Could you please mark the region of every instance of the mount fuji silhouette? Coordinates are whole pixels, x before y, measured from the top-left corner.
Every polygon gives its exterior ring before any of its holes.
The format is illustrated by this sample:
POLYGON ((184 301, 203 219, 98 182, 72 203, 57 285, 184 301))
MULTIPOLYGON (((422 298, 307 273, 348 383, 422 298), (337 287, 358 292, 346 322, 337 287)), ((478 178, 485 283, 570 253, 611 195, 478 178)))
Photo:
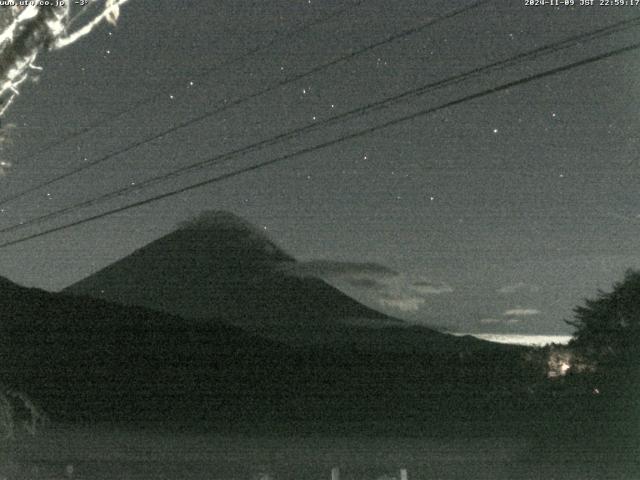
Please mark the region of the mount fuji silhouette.
MULTIPOLYGON (((438 341, 426 342, 427 334, 396 326, 366 330, 346 325, 340 333, 348 338, 347 344, 294 346, 271 340, 221 322, 187 319, 140 307, 124 306, 102 300, 26 288, 0 277, 0 356, 0 387, 26 393, 52 420, 64 422, 155 423, 175 422, 189 428, 211 428, 217 431, 253 429, 272 431, 283 429, 348 429, 362 425, 407 428, 449 428, 451 418, 485 417, 501 392, 510 392, 531 375, 519 360, 520 350, 480 341, 475 343, 443 334, 435 334, 438 341), (430 347, 419 351, 370 347, 399 346, 400 331, 430 347), (438 344, 448 348, 431 348, 438 344)), ((24 414, 17 404, 15 415, 24 414)))
POLYGON ((515 384, 530 377, 529 367, 520 362, 521 349, 443 333, 410 325, 364 306, 317 278, 301 278, 290 273, 298 263, 262 233, 234 215, 216 212, 201 216, 59 294, 20 286, 0 276, 0 352, 5 360, 0 367, 0 380, 30 395, 56 418, 68 420, 205 421, 231 428, 239 422, 271 424, 326 421, 328 425, 421 417, 431 425, 453 402, 461 415, 482 415, 495 401, 495 392, 512 391, 515 384))
MULTIPOLYGON (((360 340, 364 334, 380 335, 372 331, 385 327, 396 327, 411 336, 410 327, 404 321, 390 317, 361 304, 319 278, 301 277, 291 274, 298 262, 271 241, 264 233, 236 215, 226 212, 206 212, 192 221, 181 224, 176 230, 67 288, 65 293, 96 298, 128 306, 140 306, 191 319, 217 320, 277 339, 305 343, 340 340, 346 342, 345 334, 358 331, 360 340)), ((439 337, 444 335, 429 329, 421 328, 422 335, 439 337)))

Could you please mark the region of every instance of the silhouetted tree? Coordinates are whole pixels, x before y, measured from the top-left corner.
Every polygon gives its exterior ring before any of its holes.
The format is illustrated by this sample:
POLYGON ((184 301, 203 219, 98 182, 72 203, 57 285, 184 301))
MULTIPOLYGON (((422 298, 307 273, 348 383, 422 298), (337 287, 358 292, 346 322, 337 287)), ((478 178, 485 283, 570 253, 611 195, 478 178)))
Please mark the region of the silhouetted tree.
POLYGON ((607 293, 600 291, 595 299, 587 299, 584 306, 579 306, 574 309, 575 315, 575 320, 566 322, 575 327, 574 339, 570 345, 575 351, 596 362, 602 366, 612 366, 616 364, 621 367, 626 365, 639 363, 640 343, 640 271, 628 270, 623 280, 615 284, 612 291, 607 293))

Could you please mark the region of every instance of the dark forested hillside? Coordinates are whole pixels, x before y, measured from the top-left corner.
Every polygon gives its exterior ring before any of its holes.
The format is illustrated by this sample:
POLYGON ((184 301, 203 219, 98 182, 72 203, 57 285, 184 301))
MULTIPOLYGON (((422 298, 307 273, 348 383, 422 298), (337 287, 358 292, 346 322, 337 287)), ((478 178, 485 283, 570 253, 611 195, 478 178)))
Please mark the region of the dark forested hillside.
POLYGON ((211 422, 226 426, 270 424, 274 422, 282 426, 317 422, 335 425, 389 421, 441 422, 447 420, 500 415, 500 410, 489 406, 509 403, 522 391, 526 375, 521 360, 521 349, 473 342, 474 348, 460 349, 464 339, 451 338, 451 348, 429 352, 422 348, 411 352, 368 347, 362 343, 296 348, 247 333, 242 329, 217 322, 187 320, 138 307, 126 307, 102 301, 23 288, 3 279, 0 307, 2 313, 2 381, 31 395, 53 418, 78 420, 211 422))

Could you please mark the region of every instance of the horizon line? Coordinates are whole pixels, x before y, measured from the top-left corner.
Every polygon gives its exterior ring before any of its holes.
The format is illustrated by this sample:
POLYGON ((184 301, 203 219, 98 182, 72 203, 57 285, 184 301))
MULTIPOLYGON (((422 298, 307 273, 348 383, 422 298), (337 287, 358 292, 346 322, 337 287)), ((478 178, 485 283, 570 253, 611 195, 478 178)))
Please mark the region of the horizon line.
POLYGON ((566 344, 574 337, 569 334, 524 334, 502 333, 474 333, 446 332, 455 336, 462 336, 469 335, 479 339, 496 343, 511 344, 533 346, 543 346, 551 344, 566 344))

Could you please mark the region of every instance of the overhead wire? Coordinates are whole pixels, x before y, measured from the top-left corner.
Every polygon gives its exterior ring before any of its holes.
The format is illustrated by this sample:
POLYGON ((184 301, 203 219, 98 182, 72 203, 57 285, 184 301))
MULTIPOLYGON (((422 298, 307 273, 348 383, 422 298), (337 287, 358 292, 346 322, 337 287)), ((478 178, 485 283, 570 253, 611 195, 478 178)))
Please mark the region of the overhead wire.
POLYGON ((39 232, 0 244, 0 248, 4 248, 57 232, 65 230, 90 222, 171 197, 253 171, 302 155, 360 137, 416 119, 438 111, 481 98, 518 86, 593 63, 624 54, 640 49, 640 42, 633 44, 534 74, 452 100, 434 107, 430 107, 383 123, 341 136, 337 138, 308 147, 230 172, 223 174, 147 198, 118 207, 39 232))
POLYGON ((543 55, 550 55, 585 41, 589 41, 634 27, 640 24, 640 16, 632 19, 623 21, 595 30, 583 33, 546 45, 479 67, 474 68, 453 76, 426 84, 418 87, 353 109, 318 122, 309 124, 225 153, 220 154, 208 159, 190 164, 170 171, 95 197, 4 228, 0 228, 0 233, 7 233, 62 216, 73 211, 98 204, 134 191, 138 192, 145 188, 194 171, 216 165, 235 157, 255 151, 298 136, 351 118, 369 113, 386 106, 420 96, 440 88, 457 84, 490 71, 512 66, 522 62, 538 58, 543 55))
MULTIPOLYGON (((331 20, 361 5, 366 0, 356 0, 355 2, 320 18, 306 23, 281 35, 277 35, 264 45, 257 45, 240 55, 216 65, 212 68, 207 68, 191 78, 202 78, 216 72, 222 68, 235 64, 257 53, 267 50, 280 41, 292 38, 313 27, 331 20)), ((182 80, 173 84, 169 89, 138 100, 126 108, 106 117, 100 119, 69 134, 65 135, 37 150, 28 154, 30 156, 36 156, 49 151, 71 140, 91 131, 101 127, 119 118, 161 98, 182 84, 182 80)), ((12 201, 21 198, 30 193, 57 182, 105 161, 113 156, 100 158, 93 162, 86 163, 77 168, 22 191, 0 198, 0 206, 12 201)), ((113 152, 114 156, 125 152, 113 152)), ((137 144, 130 147, 135 148, 137 144)))
MULTIPOLYGON (((299 27, 274 37, 265 44, 258 44, 240 55, 215 65, 190 76, 193 79, 203 78, 218 71, 222 68, 231 66, 257 53, 267 50, 280 41, 289 39, 315 26, 331 20, 361 5, 366 0, 356 0, 351 4, 315 20, 305 23, 299 27)), ((50 150, 84 134, 109 123, 121 117, 170 94, 175 89, 181 86, 185 80, 180 80, 161 92, 145 97, 134 102, 126 108, 113 113, 62 137, 29 154, 31 156, 35 156, 50 150)))
POLYGON ((308 77, 333 66, 351 59, 384 45, 417 33, 441 21, 460 15, 493 0, 478 0, 472 4, 435 18, 421 25, 391 35, 382 40, 378 41, 300 73, 273 83, 262 89, 231 101, 224 101, 216 105, 213 109, 184 121, 160 132, 151 135, 82 165, 22 191, 0 198, 0 206, 4 205, 76 174, 87 170, 105 162, 117 156, 130 151, 140 146, 162 138, 172 133, 200 122, 241 104, 275 90, 281 87, 308 77))

